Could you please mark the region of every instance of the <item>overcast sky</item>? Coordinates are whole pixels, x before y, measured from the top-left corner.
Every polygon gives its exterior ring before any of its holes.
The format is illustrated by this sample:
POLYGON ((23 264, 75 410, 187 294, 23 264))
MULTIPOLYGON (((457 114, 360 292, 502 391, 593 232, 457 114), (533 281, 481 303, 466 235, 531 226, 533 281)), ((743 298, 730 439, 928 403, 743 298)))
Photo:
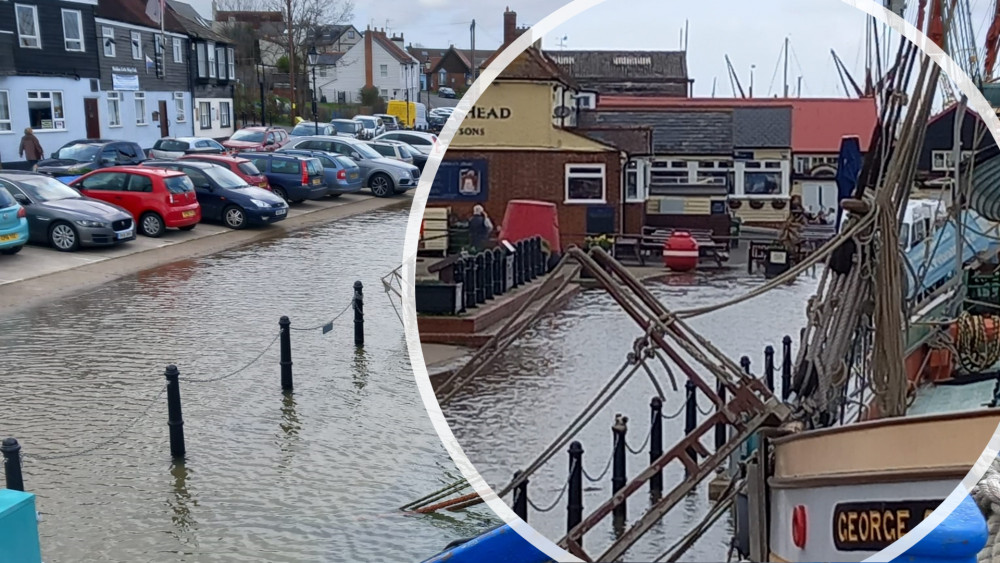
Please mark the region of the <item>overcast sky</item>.
MULTIPOLYGON (((558 50, 562 38, 567 49, 679 50, 682 30, 689 21, 688 58, 689 76, 695 80, 695 96, 711 96, 714 82, 717 96, 726 97, 733 95, 724 57, 728 54, 745 90, 749 87, 751 68, 754 64, 754 96, 766 96, 782 93, 782 51, 785 36, 790 38, 789 83, 793 96, 801 75, 803 96, 844 96, 844 91, 829 50, 834 49, 858 82, 862 84, 865 62, 866 14, 838 0, 608 0, 561 25, 542 41, 545 49, 558 50)), ((355 0, 354 24, 362 30, 368 25, 385 28, 404 35, 406 42, 445 48, 450 44, 466 48, 470 46, 470 23, 475 18, 477 25, 476 48, 494 49, 502 43, 503 10, 508 6, 518 13, 518 25, 531 25, 568 2, 564 0, 355 0)), ((993 0, 971 0, 973 29, 977 44, 982 45, 993 0)), ((211 0, 191 0, 201 11, 210 12, 211 0)), ((917 2, 910 0, 910 22, 917 2)), ((891 44, 894 50, 898 40, 893 38, 891 44)))

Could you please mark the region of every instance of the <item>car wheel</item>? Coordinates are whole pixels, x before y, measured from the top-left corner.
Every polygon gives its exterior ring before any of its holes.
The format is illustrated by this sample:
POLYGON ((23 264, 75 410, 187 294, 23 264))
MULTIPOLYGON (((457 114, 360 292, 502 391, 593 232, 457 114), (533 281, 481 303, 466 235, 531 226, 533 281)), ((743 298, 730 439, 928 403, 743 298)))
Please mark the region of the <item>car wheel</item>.
POLYGON ((289 203, 288 197, 286 192, 283 188, 279 187, 272 187, 272 192, 276 195, 280 197, 287 203, 289 203))
POLYGON ((391 196, 394 192, 394 188, 392 180, 387 174, 377 173, 369 180, 369 186, 374 196, 382 198, 391 196))
POLYGON ((193 230, 196 226, 196 224, 191 224, 193 225, 188 225, 180 227, 179 226, 179 230, 184 231, 189 231, 193 230))
POLYGON ((50 227, 49 232, 49 241, 50 245, 60 251, 67 252, 76 251, 79 247, 79 237, 77 232, 69 223, 63 222, 57 222, 50 227))
POLYGON ((151 212, 147 212, 140 217, 139 228, 143 235, 153 238, 161 237, 165 230, 165 226, 162 219, 157 213, 151 212))
POLYGON ((224 210, 223 215, 223 219, 226 226, 232 229, 236 230, 244 228, 246 225, 246 214, 244 209, 235 205, 231 205, 224 210))
POLYGON ((22 246, 12 247, 13 248, 0 249, 0 254, 7 255, 13 255, 18 253, 22 249, 24 245, 20 245, 22 246))
POLYGON ((335 193, 333 194, 328 194, 327 198, 334 199, 341 197, 342 194, 340 193, 335 193))

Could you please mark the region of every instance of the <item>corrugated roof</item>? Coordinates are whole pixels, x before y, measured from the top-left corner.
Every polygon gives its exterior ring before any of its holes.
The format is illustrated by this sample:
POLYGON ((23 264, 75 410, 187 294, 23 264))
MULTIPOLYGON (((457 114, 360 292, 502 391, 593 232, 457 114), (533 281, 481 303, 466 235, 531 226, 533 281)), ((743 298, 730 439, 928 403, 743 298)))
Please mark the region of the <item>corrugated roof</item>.
POLYGON ((734 149, 753 148, 790 148, 792 144, 792 106, 783 107, 737 107, 733 109, 733 137, 732 142, 734 149))

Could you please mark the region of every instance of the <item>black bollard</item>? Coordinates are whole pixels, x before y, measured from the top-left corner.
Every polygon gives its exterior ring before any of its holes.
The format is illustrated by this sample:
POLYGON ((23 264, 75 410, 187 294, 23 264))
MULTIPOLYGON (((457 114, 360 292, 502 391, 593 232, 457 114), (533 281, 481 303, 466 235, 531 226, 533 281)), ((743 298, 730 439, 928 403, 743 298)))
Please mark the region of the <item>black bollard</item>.
POLYGON ((534 268, 535 276, 537 277, 544 274, 544 256, 542 246, 542 237, 535 237, 534 268))
POLYGON ((279 360, 281 381, 282 390, 289 391, 293 389, 292 355, 291 350, 290 327, 290 321, 288 316, 283 316, 279 319, 280 343, 280 356, 279 360))
POLYGON ((465 283, 465 307, 469 309, 477 308, 476 295, 476 275, 474 259, 471 257, 466 257, 464 261, 465 265, 464 279, 465 283))
MULTIPOLYGON (((569 447, 569 463, 570 473, 568 489, 567 518, 567 533, 574 528, 582 521, 583 511, 583 506, 582 495, 583 491, 582 476, 582 456, 584 452, 582 445, 579 441, 573 441, 569 447)), ((580 543, 582 546, 582 537, 580 543)))
POLYGON ((485 300, 492 300, 494 297, 494 276, 493 255, 492 251, 487 250, 482 253, 483 261, 483 275, 484 281, 483 288, 485 300))
MULTIPOLYGON (((718 422, 715 427, 715 443, 716 451, 720 450, 725 446, 727 439, 727 433, 726 424, 722 422, 718 422)), ((725 404, 727 391, 725 386, 721 380, 717 381, 716 391, 723 404, 725 404)))
POLYGON ((479 253, 474 257, 476 277, 476 300, 477 304, 483 304, 486 300, 485 286, 486 276, 484 257, 483 253, 479 253))
POLYGON ((528 281, 532 281, 537 277, 536 266, 535 237, 530 238, 526 244, 527 248, 526 265, 525 269, 528 281))
MULTIPOLYGON (((613 495, 623 488, 627 482, 626 471, 626 439, 628 418, 616 413, 616 419, 612 429, 614 441, 612 484, 612 489, 613 495)), ((613 509, 613 519, 619 523, 624 523, 627 513, 627 503, 624 501, 613 509)))
POLYGON ((502 295, 504 292, 505 266, 504 267, 505 261, 503 252, 500 248, 496 248, 492 251, 493 275, 493 291, 494 295, 502 295))
MULTIPOLYGON (((658 396, 654 396, 651 400, 650 406, 651 410, 651 420, 650 449, 649 456, 651 465, 663 455, 662 430, 662 401, 658 396)), ((651 496, 659 497, 663 489, 663 477, 662 470, 659 470, 649 479, 651 496)))
POLYGON ((774 375, 775 369, 774 358, 775 352, 773 346, 767 345, 764 351, 764 367, 765 383, 768 389, 773 393, 775 386, 774 375))
POLYGON ((751 375, 751 359, 747 356, 742 356, 740 359, 740 364, 742 368, 747 375, 751 375))
MULTIPOLYGON (((527 487, 530 480, 526 479, 515 488, 514 495, 513 510, 518 517, 527 523, 528 517, 528 506, 527 487)), ((522 471, 516 471, 513 478, 517 479, 522 475, 522 471)))
POLYGON ((782 368, 781 381, 781 395, 782 401, 787 401, 791 391, 792 353, 792 340, 790 336, 785 335, 782 342, 783 348, 782 368))
POLYGON ((8 489, 24 492, 24 487, 20 455, 21 447, 15 438, 10 437, 3 440, 0 449, 2 453, 4 464, 4 472, 6 487, 8 489))
POLYGON ((353 303, 354 309, 354 340, 355 346, 359 348, 364 346, 364 315, 363 308, 364 304, 363 293, 363 285, 360 280, 353 283, 354 293, 353 303))
POLYGON ((456 284, 462 284, 460 290, 461 296, 459 309, 457 313, 464 313, 466 309, 465 278, 465 263, 464 259, 460 258, 453 264, 453 279, 456 284))
POLYGON ((173 364, 166 366, 165 375, 167 382, 168 421, 171 455, 175 458, 181 458, 186 454, 183 427, 183 422, 179 384, 179 369, 173 364))
POLYGON ((523 284, 523 274, 522 270, 523 260, 523 245, 520 241, 514 244, 515 249, 514 256, 513 287, 517 287, 523 284))
MULTIPOLYGON (((685 435, 690 435, 697 428, 697 403, 696 386, 693 381, 687 380, 685 384, 686 395, 685 418, 685 435)), ((688 447, 686 450, 688 456, 693 462, 697 463, 698 455, 697 451, 692 447, 688 447)))

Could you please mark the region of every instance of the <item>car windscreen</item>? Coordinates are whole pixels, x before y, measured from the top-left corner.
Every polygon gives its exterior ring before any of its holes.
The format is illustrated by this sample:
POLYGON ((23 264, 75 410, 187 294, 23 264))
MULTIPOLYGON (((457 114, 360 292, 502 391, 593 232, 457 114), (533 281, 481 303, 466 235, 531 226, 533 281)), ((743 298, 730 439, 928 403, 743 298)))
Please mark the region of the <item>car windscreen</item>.
POLYGON ((189 143, 182 141, 166 139, 168 140, 159 140, 154 147, 157 150, 172 152, 183 152, 189 149, 189 143))
POLYGON ((307 136, 316 134, 317 130, 322 134, 326 126, 322 124, 318 125, 314 123, 300 123, 293 128, 290 134, 294 136, 307 136))
POLYGON ((251 162, 244 162, 237 165, 238 169, 244 174, 248 176, 260 176, 261 174, 258 168, 251 162))
POLYGON ((164 178, 164 183, 168 191, 172 193, 179 194, 194 191, 194 186, 191 180, 185 175, 181 176, 173 176, 164 178))
POLYGON ((61 148, 53 154, 53 158, 59 159, 70 160, 80 162, 88 162, 96 155, 101 148, 101 145, 87 144, 75 144, 61 148))
POLYGON ((201 171, 208 176, 218 184, 221 188, 235 188, 245 186, 246 182, 230 170, 219 166, 212 166, 201 171))
POLYGON ((46 176, 31 176, 21 179, 19 177, 18 182, 23 189, 28 192, 30 197, 39 201, 53 201, 67 199, 76 199, 82 197, 77 191, 65 184, 53 178, 46 176))
POLYGON ((364 157, 367 158, 382 158, 382 155, 369 146, 365 144, 351 144, 350 146, 364 157))
POLYGON ((412 157, 416 156, 420 152, 408 145, 399 145, 402 153, 406 156, 412 157))
POLYGON ((384 156, 391 157, 395 157, 396 155, 395 149, 391 146, 383 144, 377 144, 373 145, 368 145, 380 154, 384 156))
POLYGON ((332 123, 335 129, 340 133, 347 133, 352 134, 356 132, 358 128, 357 127, 358 124, 351 122, 343 122, 337 121, 332 123))
POLYGON ((374 119, 361 117, 356 117, 355 120, 363 124, 367 128, 376 128, 376 123, 374 119))
POLYGON ((264 141, 264 132, 258 131, 241 130, 233 134, 230 138, 230 140, 236 141, 260 143, 264 141))
POLYGON ((334 160, 343 168, 347 169, 358 168, 357 163, 348 157, 338 155, 334 156, 334 160))

